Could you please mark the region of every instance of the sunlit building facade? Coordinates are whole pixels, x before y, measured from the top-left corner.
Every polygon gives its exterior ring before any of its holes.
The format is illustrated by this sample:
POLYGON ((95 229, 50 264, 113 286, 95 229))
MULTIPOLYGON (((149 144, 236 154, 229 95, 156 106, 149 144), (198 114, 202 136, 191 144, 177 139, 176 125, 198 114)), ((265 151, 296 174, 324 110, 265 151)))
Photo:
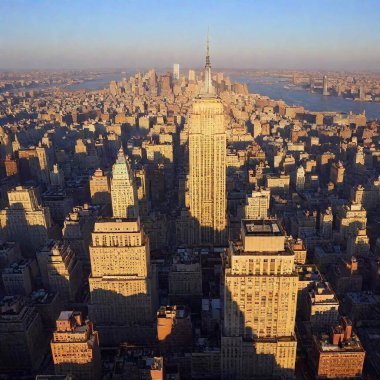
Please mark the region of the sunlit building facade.
POLYGON ((210 59, 207 51, 205 71, 205 86, 203 91, 193 102, 190 120, 189 139, 189 176, 190 210, 191 216, 194 220, 194 244, 226 245, 226 135, 224 121, 224 109, 222 101, 216 94, 212 84, 210 59))
POLYGON ((90 319, 95 323, 100 334, 102 345, 117 345, 124 341, 143 343, 148 341, 153 333, 153 328, 152 324, 156 307, 155 303, 153 273, 150 262, 149 240, 142 228, 139 219, 123 219, 105 218, 97 220, 92 235, 92 242, 90 246, 91 274, 89 280, 91 301, 89 307, 90 319))
POLYGON ((53 338, 51 342, 51 348, 55 371, 56 375, 71 375, 76 379, 101 379, 101 362, 98 333, 94 329, 92 321, 84 321, 80 312, 68 311, 62 311, 56 323, 56 328, 53 334, 53 338))
POLYGON ((286 245, 284 233, 276 220, 242 220, 241 240, 231 242, 224 259, 224 322, 222 334, 222 379, 240 379, 290 377, 294 373, 296 354, 296 341, 294 333, 298 286, 298 277, 295 272, 294 259, 294 253, 286 245))
POLYGON ((113 166, 112 172, 111 191, 111 195, 113 216, 116 218, 137 218, 139 214, 136 187, 134 183, 134 177, 128 161, 126 159, 122 147, 119 151, 116 162, 113 166))

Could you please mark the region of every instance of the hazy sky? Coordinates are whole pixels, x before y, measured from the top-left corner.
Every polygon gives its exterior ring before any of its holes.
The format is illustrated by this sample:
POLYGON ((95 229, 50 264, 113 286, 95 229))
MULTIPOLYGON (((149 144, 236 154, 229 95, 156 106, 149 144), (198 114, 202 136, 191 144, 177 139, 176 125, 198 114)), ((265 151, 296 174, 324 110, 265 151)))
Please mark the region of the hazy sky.
POLYGON ((283 68, 369 70, 380 70, 380 0, 169 0, 0 0, 0 68, 12 69, 35 68, 130 68, 169 67, 176 61, 183 67, 201 67, 204 63, 205 37, 210 27, 211 57, 213 67, 238 68, 283 68))

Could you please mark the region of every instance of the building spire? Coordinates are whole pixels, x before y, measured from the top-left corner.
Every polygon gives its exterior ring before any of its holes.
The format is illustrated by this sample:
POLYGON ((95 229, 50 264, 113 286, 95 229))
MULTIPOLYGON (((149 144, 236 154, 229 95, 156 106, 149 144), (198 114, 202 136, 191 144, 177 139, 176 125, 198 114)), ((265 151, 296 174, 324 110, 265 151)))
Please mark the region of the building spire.
POLYGON ((204 85, 204 94, 206 95, 210 95, 215 93, 212 83, 211 65, 210 61, 209 46, 209 33, 207 33, 206 52, 205 74, 204 77, 205 78, 204 85))
POLYGON ((211 68, 210 58, 209 51, 209 33, 207 33, 206 50, 206 61, 205 68, 209 67, 211 68))

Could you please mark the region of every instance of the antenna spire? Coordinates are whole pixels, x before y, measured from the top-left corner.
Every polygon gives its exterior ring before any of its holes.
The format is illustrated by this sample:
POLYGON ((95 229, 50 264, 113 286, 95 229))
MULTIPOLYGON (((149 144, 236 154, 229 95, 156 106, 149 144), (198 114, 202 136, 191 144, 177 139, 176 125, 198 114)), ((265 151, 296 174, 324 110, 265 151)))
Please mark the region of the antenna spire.
POLYGON ((206 67, 211 67, 210 61, 209 46, 209 29, 207 33, 206 48, 206 63, 205 67, 208 68, 206 67))
POLYGON ((206 51, 206 57, 204 81, 204 86, 205 84, 204 90, 204 94, 210 95, 215 93, 212 83, 211 65, 210 61, 209 46, 209 32, 207 32, 206 51))

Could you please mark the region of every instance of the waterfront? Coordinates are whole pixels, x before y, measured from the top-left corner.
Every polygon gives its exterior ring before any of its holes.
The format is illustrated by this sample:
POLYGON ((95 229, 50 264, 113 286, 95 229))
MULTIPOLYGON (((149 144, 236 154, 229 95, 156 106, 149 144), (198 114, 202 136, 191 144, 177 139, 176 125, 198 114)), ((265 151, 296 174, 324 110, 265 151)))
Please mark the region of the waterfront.
POLYGON ((261 77, 231 76, 234 81, 247 82, 250 92, 267 96, 273 99, 281 99, 290 105, 299 105, 303 106, 310 111, 320 111, 349 113, 351 111, 354 113, 361 113, 365 110, 367 117, 373 119, 375 118, 380 119, 380 103, 376 102, 361 102, 342 98, 335 96, 324 96, 318 93, 312 93, 303 89, 290 87, 289 89, 283 87, 288 83, 278 78, 270 77, 261 77))
MULTIPOLYGON (((299 105, 304 106, 306 110, 313 111, 337 112, 346 113, 352 112, 357 114, 365 111, 367 118, 372 119, 380 119, 380 102, 362 102, 335 96, 324 96, 319 93, 312 93, 304 89, 294 87, 284 88, 289 83, 282 78, 274 77, 254 77, 246 75, 231 75, 230 77, 232 82, 243 82, 247 83, 250 92, 260 94, 277 100, 282 99, 289 105, 299 105)), ((102 74, 94 79, 68 85, 61 85, 55 86, 63 89, 72 91, 83 90, 100 90, 108 87, 111 80, 120 81, 125 77, 133 73, 130 70, 128 73, 120 72, 102 74)), ((48 85, 39 85, 26 88, 20 88, 11 90, 10 92, 53 87, 48 85)))
MULTIPOLYGON (((333 96, 323 96, 322 94, 312 93, 306 90, 290 87, 289 89, 283 87, 288 83, 274 77, 255 77, 231 75, 231 81, 246 82, 251 93, 257 93, 275 99, 281 99, 290 105, 301 105, 310 111, 320 111, 348 113, 352 111, 354 113, 362 113, 364 110, 368 118, 373 119, 380 119, 380 103, 372 102, 360 102, 339 97, 333 96)), ((120 73, 103 75, 95 80, 66 86, 65 88, 69 90, 75 90, 84 89, 93 90, 102 89, 108 86, 111 80, 120 81, 124 75, 120 73)))

